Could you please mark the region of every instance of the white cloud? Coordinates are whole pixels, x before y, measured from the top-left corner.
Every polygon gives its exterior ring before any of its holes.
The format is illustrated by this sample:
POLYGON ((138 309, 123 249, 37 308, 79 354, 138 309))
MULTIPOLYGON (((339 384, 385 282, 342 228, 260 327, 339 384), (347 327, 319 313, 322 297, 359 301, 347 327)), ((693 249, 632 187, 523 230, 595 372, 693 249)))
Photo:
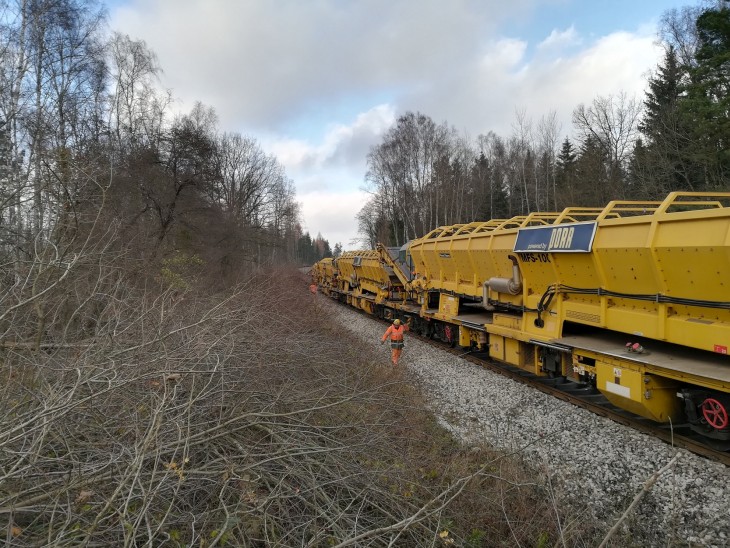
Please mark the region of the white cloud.
POLYGON ((381 104, 363 113, 358 114, 354 122, 350 125, 337 124, 332 126, 325 137, 324 150, 329 152, 328 156, 332 161, 348 163, 355 159, 361 159, 370 147, 380 141, 381 137, 392 125, 395 121, 396 115, 394 107, 388 104, 381 104))
POLYGON ((645 88, 645 74, 660 58, 651 26, 589 39, 590 31, 579 26, 553 27, 536 39, 500 32, 503 22, 527 21, 536 5, 554 4, 559 0, 418 0, 369 0, 364 2, 280 0, 214 2, 209 0, 131 0, 128 7, 114 12, 110 26, 135 38, 143 38, 158 55, 164 71, 163 84, 188 105, 197 100, 216 108, 223 131, 238 131, 257 137, 266 151, 275 154, 295 183, 309 231, 322 233, 332 243, 341 239, 326 233, 347 224, 347 232, 355 233, 354 214, 362 205, 357 189, 363 183, 368 149, 379 142, 396 117, 408 110, 421 112, 475 136, 490 131, 508 138, 518 110, 536 120, 555 111, 564 135, 571 134, 571 113, 581 103, 589 103, 597 96, 626 92, 632 97, 645 88), (320 211, 318 204, 335 201, 320 211))
POLYGON ((574 26, 572 26, 562 32, 554 28, 549 36, 537 45, 537 49, 543 51, 552 51, 561 49, 568 46, 575 46, 580 44, 581 40, 574 26))
POLYGON ((352 241, 358 238, 357 225, 354 219, 370 196, 365 192, 356 190, 343 192, 331 191, 316 191, 304 193, 299 196, 302 212, 305 222, 305 227, 313 238, 319 233, 329 241, 331 247, 340 242, 345 250, 361 249, 363 247, 352 241))
POLYGON ((222 2, 183 0, 137 0, 133 9, 120 9, 113 13, 112 27, 145 39, 157 54, 166 73, 165 81, 186 102, 198 100, 214 106, 224 120, 261 130, 285 130, 289 119, 311 109, 320 109, 344 94, 355 93, 367 100, 387 89, 398 91, 430 82, 446 69, 463 60, 466 52, 476 52, 483 37, 491 35, 499 21, 531 6, 537 0, 515 0, 507 5, 500 0, 420 0, 417 4, 410 0, 370 0, 363 2, 276 0, 237 2, 222 2))
POLYGON ((396 113, 391 105, 379 105, 365 112, 358 114, 350 125, 334 124, 329 127, 320 142, 271 135, 262 141, 265 149, 276 156, 286 169, 288 174, 296 180, 299 190, 306 191, 315 188, 324 188, 346 184, 352 188, 356 188, 362 180, 365 170, 365 159, 370 148, 381 141, 383 135, 394 122, 396 113), (361 175, 356 182, 351 180, 342 181, 342 170, 350 173, 345 176, 352 180, 352 171, 361 175))
POLYGON ((483 53, 478 67, 481 72, 494 76, 507 74, 512 70, 518 67, 524 60, 525 53, 528 45, 524 40, 512 39, 500 39, 488 45, 483 53))
MULTIPOLYGON (((631 97, 641 95, 646 85, 645 76, 647 69, 655 63, 660 54, 652 36, 639 36, 623 32, 612 34, 600 39, 591 46, 568 58, 556 59, 552 63, 533 67, 528 77, 525 87, 534 87, 541 92, 529 96, 532 100, 531 112, 546 113, 553 109, 561 112, 565 133, 569 133, 572 110, 580 104, 590 103, 595 97, 613 95, 625 92, 631 97)), ((528 98, 528 94, 523 94, 524 99, 528 98)))
POLYGON ((323 156, 344 161, 363 151, 356 139, 367 131, 338 125, 343 110, 348 119, 388 102, 395 111, 418 110, 474 134, 490 131, 508 132, 517 107, 539 116, 553 110, 567 112, 598 95, 611 93, 620 88, 633 92, 644 87, 643 73, 656 62, 656 50, 650 28, 642 26, 636 34, 616 33, 592 42, 582 37, 574 25, 562 30, 554 29, 532 45, 525 39, 499 34, 500 23, 528 18, 535 6, 557 0, 450 0, 420 0, 416 9, 411 0, 370 0, 366 2, 267 0, 241 2, 216 2, 196 0, 136 0, 131 7, 115 11, 111 26, 145 39, 158 55, 165 72, 164 83, 189 105, 198 100, 215 108, 225 128, 261 135, 277 133, 292 161, 317 163, 323 156), (297 143, 290 135, 301 134, 302 120, 309 120, 318 142, 297 143), (350 140, 336 134, 340 131, 356 131, 350 140), (339 143, 352 143, 350 150, 339 143))
POLYGON ((300 139, 278 138, 271 136, 262 143, 265 149, 276 156, 286 169, 288 175, 296 182, 298 200, 301 205, 301 212, 305 227, 313 237, 320 233, 334 246, 338 241, 346 250, 359 248, 352 242, 358 237, 355 216, 364 205, 369 195, 361 190, 366 166, 365 159, 369 148, 381 142, 383 133, 387 131, 395 119, 394 108, 389 105, 379 105, 365 112, 358 114, 350 125, 340 124, 331 125, 319 143, 300 139))
POLYGON ((446 120, 460 130, 466 130, 472 135, 493 131, 506 138, 511 134, 516 111, 523 111, 534 120, 555 111, 564 135, 572 135, 571 121, 572 111, 581 103, 589 103, 598 96, 605 96, 625 91, 629 96, 640 95, 645 88, 647 70, 655 65, 661 55, 652 35, 617 32, 599 39, 567 55, 546 58, 542 53, 532 58, 527 58, 527 45, 524 41, 511 39, 499 40, 488 44, 480 58, 471 64, 465 64, 459 73, 453 75, 451 80, 444 82, 428 96, 414 94, 408 97, 409 104, 416 104, 418 109, 439 121, 446 120))

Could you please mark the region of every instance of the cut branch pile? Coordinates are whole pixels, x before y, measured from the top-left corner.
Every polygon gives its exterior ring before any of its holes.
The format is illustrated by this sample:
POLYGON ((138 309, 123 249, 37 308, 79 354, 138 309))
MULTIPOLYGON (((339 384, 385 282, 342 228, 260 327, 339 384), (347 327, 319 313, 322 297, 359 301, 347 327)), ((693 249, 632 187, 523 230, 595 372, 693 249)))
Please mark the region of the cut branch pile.
MULTIPOLYGON (((5 344, 0 377, 0 515, 8 540, 18 546, 209 545, 400 545, 449 544, 469 538, 475 547, 488 536, 530 542, 556 534, 550 519, 534 520, 536 508, 547 517, 555 513, 533 481, 520 483, 497 456, 460 450, 428 417, 415 394, 393 370, 375 365, 366 349, 342 343, 339 327, 316 318, 316 306, 304 292, 305 284, 293 274, 287 279, 261 277, 240 286, 224 298, 166 292, 156 295, 118 283, 97 292, 92 336, 74 339, 56 324, 47 322, 42 349, 5 344)), ((17 334, 23 319, 17 312, 11 322, 17 334)))

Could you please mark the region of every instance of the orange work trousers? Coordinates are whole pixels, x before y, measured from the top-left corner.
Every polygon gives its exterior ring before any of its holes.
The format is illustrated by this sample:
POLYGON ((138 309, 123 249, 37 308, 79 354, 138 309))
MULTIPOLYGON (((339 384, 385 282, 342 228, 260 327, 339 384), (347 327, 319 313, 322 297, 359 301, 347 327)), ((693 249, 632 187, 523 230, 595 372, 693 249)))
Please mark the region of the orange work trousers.
POLYGON ((397 341, 391 341, 392 355, 392 362, 394 366, 397 366, 403 347, 403 340, 397 341))

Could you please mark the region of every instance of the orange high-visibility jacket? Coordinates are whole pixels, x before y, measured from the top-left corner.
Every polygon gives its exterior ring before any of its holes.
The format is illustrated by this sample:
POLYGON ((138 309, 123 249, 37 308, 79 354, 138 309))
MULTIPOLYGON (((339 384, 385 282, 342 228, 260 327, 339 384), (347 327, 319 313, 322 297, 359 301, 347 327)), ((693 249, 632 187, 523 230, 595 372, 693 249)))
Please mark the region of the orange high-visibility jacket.
POLYGON ((391 341, 402 341, 404 332, 409 331, 408 325, 402 324, 399 326, 390 325, 383 336, 382 341, 386 341, 390 335, 391 341))

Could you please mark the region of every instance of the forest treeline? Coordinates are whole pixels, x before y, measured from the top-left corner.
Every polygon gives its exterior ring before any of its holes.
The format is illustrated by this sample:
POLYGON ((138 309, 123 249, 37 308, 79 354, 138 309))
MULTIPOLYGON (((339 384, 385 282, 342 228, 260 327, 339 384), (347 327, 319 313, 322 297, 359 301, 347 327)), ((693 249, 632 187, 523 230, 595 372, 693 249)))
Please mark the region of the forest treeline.
POLYGON ((372 196, 358 214, 358 228, 363 242, 372 249, 378 241, 398 246, 413 238, 420 237, 438 226, 522 215, 534 211, 556 211, 568 206, 602 206, 612 199, 661 200, 671 191, 730 191, 730 4, 722 0, 665 12, 658 34, 666 55, 649 78, 645 97, 638 99, 622 94, 596 97, 591 103, 578 105, 572 113, 573 139, 562 136, 555 112, 544 115, 535 123, 522 112, 517 112, 512 134, 507 138, 490 131, 473 139, 460 134, 446 122, 438 124, 426 114, 410 111, 399 117, 378 145, 371 148, 367 160, 366 182, 372 196))
POLYGON ((161 69, 156 57, 143 41, 107 31, 104 8, 97 0, 35 0, 0 4, 0 252, 5 274, 12 280, 46 245, 53 247, 58 260, 100 227, 116 235, 115 247, 145 259, 161 260, 172 253, 200 259, 224 276, 265 264, 310 261, 324 252, 321 235, 315 239, 303 232, 294 187, 280 162, 262 149, 255 139, 238 133, 220 132, 214 110, 199 103, 186 115, 174 114, 171 91, 161 91, 157 79, 161 69))

